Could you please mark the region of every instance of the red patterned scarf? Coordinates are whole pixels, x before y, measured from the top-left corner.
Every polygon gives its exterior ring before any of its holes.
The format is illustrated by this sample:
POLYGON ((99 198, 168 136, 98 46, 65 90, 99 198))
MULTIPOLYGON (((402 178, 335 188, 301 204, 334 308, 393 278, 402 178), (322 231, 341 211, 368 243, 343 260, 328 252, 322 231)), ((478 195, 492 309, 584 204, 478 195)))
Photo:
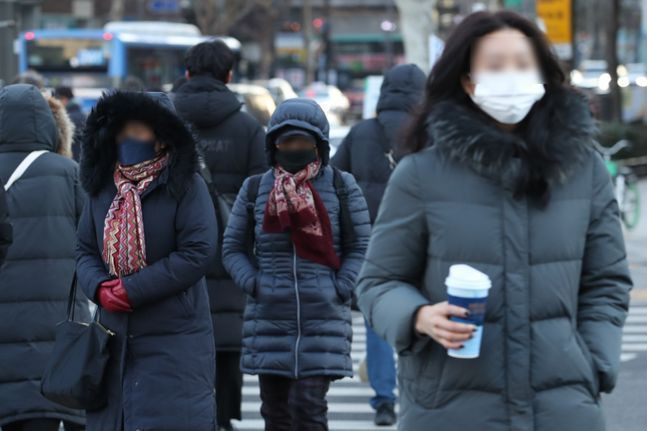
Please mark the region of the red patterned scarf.
POLYGON ((131 274, 146 266, 146 249, 141 201, 140 196, 160 174, 167 165, 169 157, 165 154, 154 159, 136 165, 123 167, 118 163, 114 173, 114 181, 117 188, 117 193, 110 206, 105 221, 103 243, 103 258, 112 276, 119 277, 131 274))
POLYGON ((336 270, 340 268, 340 261, 334 249, 331 225, 327 211, 318 193, 310 181, 319 174, 321 167, 321 162, 317 161, 308 165, 302 170, 295 174, 291 174, 280 167, 275 168, 275 180, 273 189, 270 193, 265 212, 263 226, 264 231, 271 233, 278 233, 289 230, 298 256, 330 267, 336 270))

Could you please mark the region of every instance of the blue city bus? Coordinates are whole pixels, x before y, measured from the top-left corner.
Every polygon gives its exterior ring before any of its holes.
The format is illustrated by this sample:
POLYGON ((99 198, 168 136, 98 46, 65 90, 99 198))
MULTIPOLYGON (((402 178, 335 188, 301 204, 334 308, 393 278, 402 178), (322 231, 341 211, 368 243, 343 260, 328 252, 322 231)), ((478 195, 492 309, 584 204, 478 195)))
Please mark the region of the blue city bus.
POLYGON ((240 52, 240 41, 230 37, 203 36, 197 27, 189 24, 162 22, 111 22, 102 29, 47 29, 27 31, 20 34, 19 42, 19 68, 21 73, 32 69, 45 77, 47 87, 63 85, 72 87, 85 109, 89 109, 105 89, 118 88, 129 77, 135 77, 141 80, 146 89, 168 89, 174 81, 184 74, 183 57, 188 48, 200 42, 216 38, 223 40, 238 56, 240 52))

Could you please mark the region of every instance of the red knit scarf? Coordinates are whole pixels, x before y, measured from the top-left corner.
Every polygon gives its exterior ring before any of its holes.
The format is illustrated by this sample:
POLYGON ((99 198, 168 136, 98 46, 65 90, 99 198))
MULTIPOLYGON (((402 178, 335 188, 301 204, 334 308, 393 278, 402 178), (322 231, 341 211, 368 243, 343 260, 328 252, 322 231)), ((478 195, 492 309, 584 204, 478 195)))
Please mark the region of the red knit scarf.
POLYGON ((336 270, 340 268, 340 261, 334 249, 332 231, 327 211, 318 193, 310 181, 319 174, 321 167, 321 162, 317 161, 308 165, 302 170, 295 174, 291 174, 280 167, 275 168, 275 180, 273 189, 270 194, 265 211, 263 226, 264 232, 275 233, 289 231, 298 256, 305 259, 328 266, 336 270))
POLYGON ((123 167, 118 163, 114 173, 114 181, 117 188, 117 193, 110 206, 105 221, 103 243, 103 258, 112 276, 121 277, 134 273, 146 266, 146 250, 142 209, 140 196, 159 175, 168 164, 168 155, 163 155, 153 159, 136 165, 123 167))

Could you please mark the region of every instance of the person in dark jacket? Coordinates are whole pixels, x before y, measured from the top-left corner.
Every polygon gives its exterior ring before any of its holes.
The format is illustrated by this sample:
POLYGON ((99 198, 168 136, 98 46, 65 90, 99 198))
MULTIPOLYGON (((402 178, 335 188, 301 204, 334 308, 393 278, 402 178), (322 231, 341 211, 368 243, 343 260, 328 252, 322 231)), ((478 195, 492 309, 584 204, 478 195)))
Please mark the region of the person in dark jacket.
POLYGON ((332 380, 352 376, 351 343, 352 334, 350 302, 356 276, 362 262, 370 231, 370 222, 366 203, 353 177, 346 173, 335 173, 329 165, 329 126, 323 111, 314 101, 303 99, 292 99, 282 103, 273 114, 269 125, 266 148, 272 168, 258 179, 258 191, 252 199, 249 189, 251 179, 245 182, 237 198, 225 234, 223 249, 224 265, 235 281, 248 295, 243 333, 242 371, 259 375, 262 404, 261 410, 267 430, 327 430, 327 406, 325 397, 332 380), (347 195, 348 214, 352 224, 342 232, 340 192, 347 195), (335 175, 341 175, 345 190, 335 190, 335 175), (254 237, 254 261, 250 255, 248 236, 254 237))
POLYGON ((410 141, 415 153, 402 160, 389 180, 358 285, 359 306, 376 332, 393 344, 399 354, 400 429, 408 431, 437 430, 487 431, 603 431, 606 427, 599 394, 614 389, 620 361, 622 327, 627 314, 631 286, 618 208, 604 163, 592 147, 595 129, 586 99, 566 86, 565 77, 542 32, 534 24, 511 12, 481 12, 465 18, 448 39, 444 52, 428 78, 424 108, 414 121, 410 141), (450 320, 466 317, 466 309, 448 304, 445 280, 453 264, 467 264, 488 275, 492 283, 485 311, 480 357, 473 359, 451 358, 446 349, 461 349, 477 326, 450 320), (434 145, 428 148, 430 133, 434 145))
POLYGON ((0 179, 0 267, 2 266, 5 260, 8 249, 12 242, 13 234, 12 226, 9 219, 8 209, 6 199, 4 185, 0 179))
MULTIPOLYGON (((420 68, 413 64, 397 65, 387 72, 384 77, 377 106, 377 118, 364 120, 353 126, 332 159, 332 164, 338 168, 354 175, 367 201, 372 224, 373 223, 389 177, 396 164, 396 150, 401 144, 402 134, 411 120, 412 112, 421 101, 424 89, 425 75, 420 68)), ((376 411, 375 424, 385 426, 393 425, 396 421, 395 404, 396 367, 393 350, 388 343, 375 334, 372 328, 366 325, 366 342, 367 354, 366 361, 368 377, 375 395, 369 403, 376 411)))
MULTIPOLYGON (((192 125, 198 136, 198 150, 209 173, 213 195, 219 194, 232 204, 246 177, 266 171, 268 165, 264 154, 265 138, 264 130, 254 118, 241 110, 242 105, 225 84, 230 80, 234 63, 234 53, 221 41, 199 43, 187 53, 185 61, 188 81, 181 85, 174 97, 174 102, 179 114, 192 125)), ((240 371, 240 356, 242 332, 242 315, 245 304, 245 295, 233 282, 222 266, 222 259, 219 253, 210 266, 207 276, 207 283, 214 329, 216 352, 216 394, 219 426, 227 430, 231 429, 231 419, 241 419, 242 385, 242 375, 240 371)), ((221 214, 221 235, 224 231, 225 224, 221 214)))
MULTIPOLYGON (((66 318, 66 303, 75 269, 76 229, 84 202, 84 194, 80 186, 78 166, 74 161, 56 153, 62 145, 58 125, 47 102, 38 89, 31 85, 19 84, 4 87, 0 92, 0 181, 5 184, 19 165, 31 152, 43 152, 10 187, 5 196, 13 228, 13 241, 0 272, 0 402, 0 427, 5 431, 34 429, 58 431, 61 420, 68 422, 68 428, 85 423, 84 412, 66 408, 48 401, 40 393, 40 379, 53 348, 56 325, 66 318)), ((77 307, 79 320, 89 319, 88 301, 79 297, 77 307)), ((0 223, 0 248, 2 248, 2 233, 10 232, 0 223)))
POLYGON ((172 103, 164 93, 118 92, 103 95, 89 116, 82 150, 81 181, 90 198, 84 210, 78 232, 77 268, 80 285, 88 297, 100 306, 100 322, 116 334, 110 345, 110 359, 107 371, 108 404, 102 410, 87 412, 88 431, 143 430, 185 430, 212 431, 215 427, 215 403, 213 386, 215 357, 212 326, 204 277, 216 248, 216 223, 207 187, 196 171, 195 143, 189 130, 174 112, 172 103))
POLYGON ((66 86, 60 86, 55 88, 53 95, 56 99, 60 100, 64 106, 70 119, 74 125, 74 137, 72 146, 73 160, 80 161, 80 149, 86 117, 79 103, 74 99, 74 95, 72 89, 66 86))

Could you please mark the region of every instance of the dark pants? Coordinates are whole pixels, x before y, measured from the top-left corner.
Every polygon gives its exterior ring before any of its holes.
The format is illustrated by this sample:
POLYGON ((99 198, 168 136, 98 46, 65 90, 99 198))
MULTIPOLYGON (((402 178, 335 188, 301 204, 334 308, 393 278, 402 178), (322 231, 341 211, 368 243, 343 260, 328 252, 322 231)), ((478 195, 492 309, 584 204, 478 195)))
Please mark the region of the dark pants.
POLYGON ((2 431, 59 431, 60 421, 59 419, 33 419, 23 421, 10 423, 2 426, 2 431))
POLYGON ((331 380, 329 377, 321 376, 305 378, 296 380, 272 375, 259 375, 261 401, 262 399, 261 414, 265 421, 265 431, 328 431, 326 395, 329 389, 331 380))
POLYGON ((216 351, 216 373, 215 380, 217 415, 217 421, 219 426, 225 426, 229 425, 232 419, 241 419, 242 386, 243 382, 242 374, 240 370, 240 352, 220 351, 216 351))

